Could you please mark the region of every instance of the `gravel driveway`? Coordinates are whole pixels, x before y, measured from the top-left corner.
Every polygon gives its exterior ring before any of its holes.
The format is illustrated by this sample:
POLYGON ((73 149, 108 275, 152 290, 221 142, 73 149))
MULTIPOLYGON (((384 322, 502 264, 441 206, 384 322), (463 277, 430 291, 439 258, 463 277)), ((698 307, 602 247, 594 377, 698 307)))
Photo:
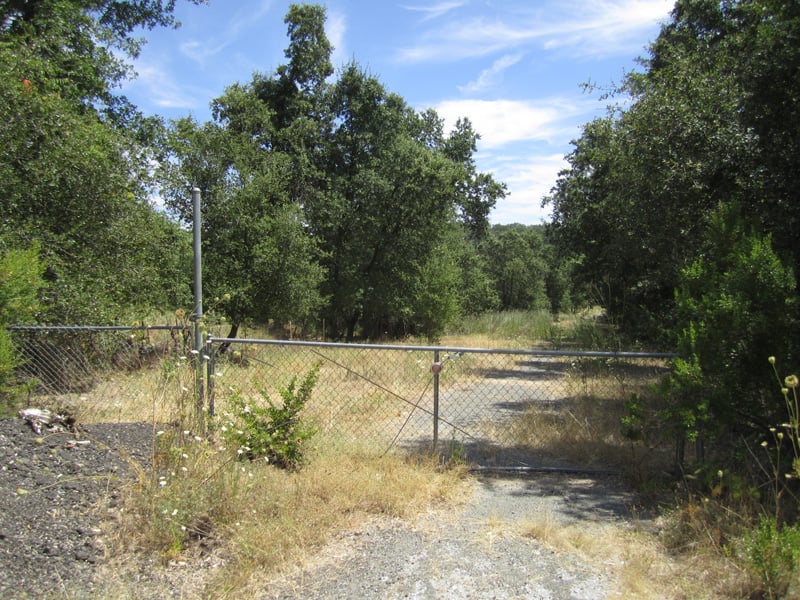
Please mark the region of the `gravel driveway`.
POLYGON ((462 507, 425 513, 412 521, 377 519, 357 531, 340 534, 307 565, 272 583, 263 599, 316 598, 327 600, 374 599, 577 599, 588 600, 605 598, 614 590, 615 584, 609 573, 580 563, 575 556, 556 552, 524 534, 525 523, 546 514, 560 522, 601 521, 625 527, 633 497, 622 491, 618 481, 557 473, 540 473, 519 477, 478 476, 471 481, 469 498, 462 507))
POLYGON ((116 506, 120 484, 131 476, 131 460, 146 464, 153 433, 151 425, 142 423, 89 425, 78 437, 69 433, 35 433, 24 420, 16 419, 0 419, 0 597, 7 598, 52 596, 65 597, 65 590, 77 584, 88 596, 93 590, 92 580, 96 567, 103 560, 104 550, 99 538, 101 518, 105 511, 116 506))

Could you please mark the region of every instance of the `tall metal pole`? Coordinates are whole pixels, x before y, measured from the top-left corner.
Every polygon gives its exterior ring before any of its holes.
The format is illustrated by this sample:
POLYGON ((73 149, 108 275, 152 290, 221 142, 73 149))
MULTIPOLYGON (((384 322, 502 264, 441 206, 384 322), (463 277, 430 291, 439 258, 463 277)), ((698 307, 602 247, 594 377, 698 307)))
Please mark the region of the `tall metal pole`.
POLYGON ((437 452, 439 432, 439 375, 442 369, 442 364, 440 361, 440 354, 438 349, 434 351, 434 361, 431 370, 433 374, 433 452, 437 452))
POLYGON ((203 367, 204 342, 201 327, 203 313, 202 302, 202 269, 201 246, 201 193, 199 188, 193 187, 191 191, 193 206, 193 236, 194 258, 194 313, 192 317, 194 324, 194 333, 195 341, 194 345, 196 364, 195 390, 198 422, 203 430, 205 421, 202 417, 204 404, 203 367))
POLYGON ((202 302, 202 269, 201 246, 201 192, 199 188, 193 187, 191 191, 192 195, 193 209, 193 238, 194 260, 194 311, 193 318, 195 325, 194 329, 195 339, 195 343, 194 348, 198 353, 202 352, 204 343, 200 325, 203 313, 202 302))

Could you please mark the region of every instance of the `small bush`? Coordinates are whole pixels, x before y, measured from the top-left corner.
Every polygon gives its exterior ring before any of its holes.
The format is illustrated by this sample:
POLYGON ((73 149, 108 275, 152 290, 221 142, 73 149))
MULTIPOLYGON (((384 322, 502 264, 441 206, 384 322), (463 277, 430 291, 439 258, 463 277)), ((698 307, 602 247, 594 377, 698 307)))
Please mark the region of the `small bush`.
POLYGON ((758 429, 780 417, 784 410, 783 402, 763 394, 770 381, 770 374, 763 360, 771 352, 780 357, 796 355, 799 304, 793 270, 781 261, 768 236, 748 232, 739 222, 735 210, 716 215, 709 230, 714 242, 707 251, 682 271, 676 299, 679 326, 676 337, 684 365, 693 367, 691 386, 680 385, 676 424, 696 428, 696 422, 681 422, 687 410, 708 416, 706 427, 710 435, 732 431, 740 432, 745 428, 758 429), (689 394, 696 400, 697 406, 686 406, 689 394))
POLYGON ((239 456, 244 459, 254 460, 263 458, 281 468, 294 469, 300 466, 304 461, 304 445, 317 431, 302 419, 299 414, 309 400, 317 379, 320 365, 316 364, 296 389, 296 378, 292 378, 288 386, 278 390, 282 400, 281 406, 273 403, 265 389, 259 388, 261 395, 266 402, 266 406, 261 406, 251 403, 240 394, 235 394, 231 399, 234 414, 232 420, 224 431, 227 441, 236 448, 239 456))
POLYGON ((775 518, 771 517, 762 517, 756 527, 747 537, 745 543, 745 550, 747 561, 762 584, 764 592, 768 598, 780 598, 785 596, 794 577, 800 574, 800 526, 787 526, 779 527, 775 518))
POLYGON ((25 323, 33 315, 38 307, 37 294, 42 285, 43 268, 38 258, 39 250, 38 246, 34 246, 27 250, 14 250, 2 251, 4 244, 0 238, 0 415, 13 413, 16 406, 17 397, 21 389, 15 378, 15 372, 20 363, 18 350, 6 329, 8 325, 25 323))

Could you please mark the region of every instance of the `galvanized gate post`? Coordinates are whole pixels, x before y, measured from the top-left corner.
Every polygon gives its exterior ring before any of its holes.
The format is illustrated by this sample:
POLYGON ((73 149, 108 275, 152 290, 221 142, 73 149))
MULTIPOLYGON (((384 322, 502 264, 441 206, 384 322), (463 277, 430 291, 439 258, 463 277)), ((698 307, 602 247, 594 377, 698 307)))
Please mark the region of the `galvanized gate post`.
POLYGON ((201 246, 201 190, 197 187, 193 187, 191 191, 193 206, 193 239, 194 261, 194 312, 192 316, 194 323, 194 333, 195 341, 194 345, 195 355, 197 361, 195 383, 197 417, 200 421, 204 405, 204 366, 208 368, 203 358, 204 354, 204 345, 201 324, 203 314, 202 301, 202 269, 201 246))
POLYGON ((216 358, 211 336, 209 332, 206 342, 206 354, 209 358, 207 368, 207 384, 206 395, 208 402, 208 411, 209 417, 213 417, 215 413, 215 391, 214 387, 216 374, 216 358))
POLYGON ((433 451, 437 452, 438 438, 439 408, 439 376, 442 366, 439 360, 439 349, 434 350, 434 361, 431 370, 433 374, 433 451))

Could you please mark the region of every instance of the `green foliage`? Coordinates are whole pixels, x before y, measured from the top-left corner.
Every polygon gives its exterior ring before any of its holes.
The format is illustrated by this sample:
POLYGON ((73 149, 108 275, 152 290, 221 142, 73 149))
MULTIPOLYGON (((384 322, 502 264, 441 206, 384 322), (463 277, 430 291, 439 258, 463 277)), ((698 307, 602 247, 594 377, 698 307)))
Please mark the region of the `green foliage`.
POLYGON ((786 406, 763 396, 763 391, 769 387, 771 374, 764 366, 763 357, 768 355, 791 356, 795 350, 798 331, 796 283, 791 268, 784 266, 772 248, 770 238, 747 233, 736 219, 735 209, 726 209, 712 219, 709 237, 711 241, 707 252, 684 269, 680 287, 676 293, 677 314, 683 327, 678 336, 679 350, 684 359, 675 366, 692 366, 691 383, 685 383, 680 371, 676 371, 676 381, 699 408, 707 400, 709 411, 717 425, 761 428, 781 418, 786 406))
MULTIPOLYGON (((102 107, 107 115, 120 122, 128 121, 135 109, 122 97, 116 96, 110 91, 131 75, 130 67, 125 62, 125 58, 137 58, 142 41, 131 36, 137 28, 172 27, 178 26, 173 15, 175 0, 93 0, 89 2, 82 0, 11 0, 0 5, 0 39, 10 40, 18 47, 25 46, 44 61, 41 69, 26 75, 34 87, 48 91, 70 101, 79 101, 88 109, 102 107)), ((206 0, 189 0, 196 5, 206 0)))
POLYGON ((13 384, 14 372, 19 360, 16 348, 8 332, 4 329, 0 329, 0 416, 5 416, 7 412, 13 412, 15 395, 17 390, 13 384))
POLYGON ((296 388, 296 378, 292 378, 287 387, 278 389, 282 401, 279 406, 271 400, 266 390, 260 389, 265 406, 256 405, 239 395, 234 395, 231 400, 234 412, 233 419, 228 425, 225 434, 229 444, 235 445, 239 457, 251 460, 263 459, 282 468, 289 469, 299 468, 305 460, 305 446, 308 441, 317 431, 300 417, 300 413, 310 399, 312 392, 317 380, 320 366, 317 363, 296 388))
POLYGON ((459 286, 459 303, 463 315, 479 315, 483 313, 495 311, 499 308, 500 300, 493 280, 489 273, 488 265, 486 256, 480 252, 478 245, 471 243, 465 239, 456 252, 460 279, 459 286))
POLYGON ((708 396, 710 392, 704 379, 699 359, 695 353, 688 359, 678 358, 673 361, 671 377, 664 384, 662 391, 668 399, 668 406, 662 414, 666 421, 677 428, 679 440, 687 439, 692 442, 699 436, 704 424, 710 419, 708 396))
POLYGON ((547 252, 542 235, 536 228, 517 225, 511 226, 494 226, 490 234, 482 246, 490 275, 494 280, 499 297, 501 310, 529 310, 534 311, 551 308, 551 304, 547 296, 546 280, 548 275, 547 252))
POLYGON ((478 274, 473 285, 465 285, 482 265, 475 258, 474 245, 486 232, 489 211, 506 190, 489 175, 477 172, 473 158, 478 137, 468 120, 459 120, 451 134, 444 135, 442 120, 431 110, 418 113, 354 62, 344 67, 334 80, 330 59, 332 47, 325 34, 326 9, 316 5, 291 5, 285 19, 289 41, 285 54, 287 62, 268 75, 257 73, 249 83, 232 85, 212 103, 215 122, 200 125, 186 119, 174 124, 169 141, 175 160, 163 164, 177 167, 168 190, 169 206, 186 222, 191 217, 183 184, 189 179, 203 190, 204 248, 211 294, 231 293, 228 316, 234 325, 246 319, 286 321, 324 321, 326 333, 334 338, 401 336, 414 333, 436 338, 446 324, 464 310, 476 311, 496 304, 485 274, 478 274))
POLYGON ((461 306, 459 301, 460 277, 457 259, 458 248, 453 246, 458 244, 458 238, 451 238, 451 244, 444 243, 432 251, 421 270, 413 305, 414 319, 418 331, 432 342, 438 341, 449 325, 457 320, 461 314, 461 306))
POLYGON ((550 305, 551 312, 555 315, 568 312, 581 307, 585 304, 578 290, 573 289, 572 279, 575 268, 574 260, 565 260, 557 256, 551 251, 548 255, 547 265, 548 269, 545 280, 547 295, 550 305))
POLYGON ((663 332, 675 323, 673 292, 685 267, 707 248, 706 230, 718 205, 739 204, 745 219, 760 233, 772 235, 775 250, 795 267, 800 261, 800 245, 795 229, 800 215, 795 201, 798 152, 796 136, 786 136, 800 116, 800 97, 796 73, 800 59, 796 41, 800 19, 794 5, 763 0, 736 2, 680 0, 643 62, 644 73, 631 73, 613 93, 627 96, 627 102, 612 109, 606 117, 587 124, 553 192, 553 233, 563 254, 578 258, 578 286, 589 288, 623 330, 663 342, 663 332))
POLYGON ((2 327, 13 324, 24 324, 32 318, 38 307, 38 291, 42 284, 42 279, 43 268, 39 260, 39 247, 35 245, 28 250, 4 249, 0 250, 0 323, 2 327))
POLYGON ((626 399, 624 404, 625 414, 620 420, 622 435, 627 439, 634 441, 640 441, 644 440, 648 429, 647 424, 648 402, 640 394, 633 394, 626 399))
POLYGON ((24 248, 38 241, 47 282, 41 296, 40 320, 65 323, 107 322, 144 307, 172 307, 186 299, 187 239, 179 229, 150 206, 151 166, 158 152, 155 142, 160 129, 158 121, 145 119, 109 91, 128 75, 122 56, 135 55, 136 45, 128 36, 137 25, 171 24, 172 5, 160 3, 95 2, 90 10, 83 2, 53 0, 41 2, 11 2, 0 9, 0 119, 9 125, 0 129, 0 209, 4 216, 0 231, 8 247, 24 248))
POLYGON ((38 257, 39 253, 38 247, 34 246, 27 250, 0 250, 0 413, 12 405, 17 389, 14 383, 14 370, 19 364, 19 355, 6 327, 10 325, 26 323, 32 318, 38 307, 38 293, 42 283, 42 267, 38 257))
POLYGON ((785 525, 780 527, 773 517, 762 517, 754 529, 745 539, 745 556, 751 568, 760 580, 767 598, 783 598, 792 583, 797 586, 800 573, 800 525, 785 525))
MULTIPOLYGON (((202 190, 202 235, 204 266, 204 285, 209 296, 230 295, 231 299, 221 308, 234 326, 248 319, 289 321, 303 319, 315 310, 320 300, 317 292, 322 273, 317 261, 317 245, 306 233, 300 209, 291 203, 292 189, 290 158, 281 152, 259 152, 235 130, 213 124, 199 125, 189 118, 176 122, 169 138, 174 154, 181 163, 181 172, 171 174, 177 181, 169 191, 169 203, 184 222, 191 222, 193 215, 186 191, 180 182, 187 179, 196 183, 202 190)), ((240 90, 236 88, 227 91, 232 100, 225 118, 238 121, 246 116, 233 113, 242 108, 240 90)), ((261 124, 266 115, 250 112, 246 117, 261 124)), ((222 106, 224 98, 217 101, 222 106)))
POLYGON ((642 403, 631 403, 625 427, 630 435, 641 437, 670 436, 675 442, 675 466, 683 468, 686 442, 696 443, 696 460, 701 463, 709 459, 730 463, 732 450, 728 440, 761 433, 773 424, 786 422, 786 404, 763 392, 770 387, 770 374, 762 359, 775 347, 781 356, 793 356, 796 351, 797 326, 797 298, 793 272, 785 267, 772 249, 769 238, 749 233, 737 216, 736 206, 728 206, 712 216, 705 252, 684 269, 675 295, 676 317, 681 326, 675 333, 680 356, 673 361, 671 374, 657 388, 659 407, 643 411, 642 403), (642 414, 657 412, 659 420, 643 419, 642 414), (719 450, 714 458, 706 453, 719 450), (646 431, 645 420, 654 431, 646 431))

